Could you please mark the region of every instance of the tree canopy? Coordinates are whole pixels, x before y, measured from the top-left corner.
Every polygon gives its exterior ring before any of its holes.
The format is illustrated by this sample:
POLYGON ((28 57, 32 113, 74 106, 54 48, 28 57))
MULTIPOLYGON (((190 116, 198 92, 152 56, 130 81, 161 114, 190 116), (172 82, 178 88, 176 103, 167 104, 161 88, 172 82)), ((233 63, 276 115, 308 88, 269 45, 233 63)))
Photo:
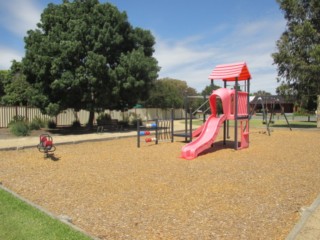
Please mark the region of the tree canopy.
POLYGON ((320 93, 320 82, 319 78, 320 74, 320 0, 277 0, 284 14, 285 19, 287 20, 287 26, 285 31, 277 42, 277 52, 272 54, 274 61, 278 68, 278 80, 281 84, 276 91, 281 94, 290 94, 295 95, 301 107, 311 110, 314 110, 316 106, 316 95, 320 93))
POLYGON ((252 95, 257 96, 269 96, 273 95, 269 92, 267 92, 263 90, 259 90, 253 93, 252 94, 252 95))
POLYGON ((37 90, 41 100, 36 105, 46 112, 62 110, 68 108, 73 108, 77 110, 84 109, 90 111, 89 124, 92 124, 94 111, 107 108, 112 109, 120 109, 124 107, 131 107, 139 100, 147 99, 149 90, 157 78, 159 69, 157 61, 153 56, 155 40, 150 31, 132 27, 125 12, 121 12, 114 6, 108 3, 100 4, 98 0, 76 0, 72 1, 64 0, 61 5, 49 4, 43 12, 35 30, 29 30, 25 39, 26 54, 22 61, 23 67, 23 72, 26 76, 26 80, 37 90))
POLYGON ((154 87, 151 89, 149 98, 145 105, 149 106, 163 108, 179 108, 183 107, 184 103, 184 99, 186 95, 197 95, 196 90, 188 86, 186 82, 181 80, 174 79, 168 78, 164 78, 156 81, 154 87))
POLYGON ((208 85, 202 90, 201 95, 208 96, 210 96, 211 95, 213 90, 216 90, 220 88, 220 87, 216 85, 210 85, 212 84, 208 85))
POLYGON ((0 70, 0 101, 1 99, 1 98, 4 94, 4 87, 8 78, 9 72, 8 70, 0 70))
POLYGON ((2 103, 8 105, 27 105, 32 104, 37 95, 31 85, 31 84, 26 81, 26 77, 22 74, 21 67, 21 63, 17 62, 18 61, 13 61, 11 68, 11 70, 1 71, 1 81, 3 84, 3 92, 1 100, 2 103))

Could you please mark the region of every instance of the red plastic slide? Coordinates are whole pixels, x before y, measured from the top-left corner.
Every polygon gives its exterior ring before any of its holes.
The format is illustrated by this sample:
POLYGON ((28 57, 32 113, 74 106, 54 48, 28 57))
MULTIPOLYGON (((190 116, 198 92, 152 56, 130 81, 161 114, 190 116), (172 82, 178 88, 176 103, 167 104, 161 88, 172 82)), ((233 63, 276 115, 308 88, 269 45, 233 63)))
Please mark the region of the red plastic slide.
POLYGON ((218 118, 213 115, 211 115, 207 120, 204 125, 201 133, 199 137, 195 140, 186 145, 182 148, 181 157, 187 159, 187 160, 191 160, 197 157, 199 155, 198 154, 211 147, 211 145, 215 140, 219 132, 219 130, 222 124, 226 119, 226 115, 222 115, 218 118))

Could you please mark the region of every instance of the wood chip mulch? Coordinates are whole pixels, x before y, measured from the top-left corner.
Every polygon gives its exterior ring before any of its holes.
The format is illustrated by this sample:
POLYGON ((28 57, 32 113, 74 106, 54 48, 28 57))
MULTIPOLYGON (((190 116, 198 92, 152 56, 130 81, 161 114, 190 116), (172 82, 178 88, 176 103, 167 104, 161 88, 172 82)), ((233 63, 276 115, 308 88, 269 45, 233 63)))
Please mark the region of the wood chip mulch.
POLYGON ((57 146, 53 159, 44 159, 42 154, 35 148, 16 151, 0 151, 0 181, 4 186, 57 215, 65 215, 71 218, 73 223, 96 237, 105 239, 284 239, 299 219, 301 207, 309 206, 320 192, 320 131, 314 130, 303 131, 299 130, 277 129, 269 136, 253 129, 250 135, 250 148, 238 151, 233 150, 231 142, 224 148, 220 136, 213 148, 192 161, 183 160, 179 158, 181 148, 185 144, 177 139, 175 143, 143 144, 138 150, 135 138, 57 146))

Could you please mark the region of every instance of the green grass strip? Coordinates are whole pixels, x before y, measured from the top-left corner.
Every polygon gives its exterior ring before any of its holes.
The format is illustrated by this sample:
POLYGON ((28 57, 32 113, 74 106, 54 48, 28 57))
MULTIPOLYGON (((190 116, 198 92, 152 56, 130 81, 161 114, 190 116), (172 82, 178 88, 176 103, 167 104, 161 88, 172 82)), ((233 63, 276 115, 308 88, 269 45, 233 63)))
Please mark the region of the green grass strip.
MULTIPOLYGON (((290 121, 289 119, 289 123, 292 129, 293 128, 317 128, 317 123, 314 121, 309 121, 311 122, 305 121, 290 121)), ((266 127, 265 123, 264 125, 262 119, 251 119, 250 122, 250 127, 255 127, 259 128, 266 127)), ((270 127, 274 127, 275 128, 280 127, 284 127, 284 128, 288 127, 287 123, 285 120, 281 119, 282 120, 274 120, 274 123, 270 123, 270 127)), ((203 121, 201 120, 196 119, 194 120, 193 121, 193 128, 195 128, 203 124, 203 121)), ((232 120, 230 120, 230 127, 234 126, 234 121, 232 120)), ((181 123, 184 123, 184 121, 181 121, 181 123)))
POLYGON ((92 239, 73 229, 69 226, 49 216, 32 206, 15 197, 10 193, 0 188, 0 239, 5 240, 14 240, 18 239, 23 240, 35 239, 40 240, 55 240, 59 239, 66 240, 87 240, 92 239))

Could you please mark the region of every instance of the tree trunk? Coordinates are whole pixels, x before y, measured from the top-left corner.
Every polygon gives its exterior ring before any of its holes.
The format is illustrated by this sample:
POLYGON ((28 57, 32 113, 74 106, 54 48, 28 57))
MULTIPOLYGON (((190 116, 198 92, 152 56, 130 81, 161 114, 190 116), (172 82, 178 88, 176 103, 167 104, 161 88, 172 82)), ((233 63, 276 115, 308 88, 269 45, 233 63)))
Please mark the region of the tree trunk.
POLYGON ((92 109, 89 114, 88 125, 87 125, 89 130, 92 130, 93 128, 94 115, 95 113, 92 109))

